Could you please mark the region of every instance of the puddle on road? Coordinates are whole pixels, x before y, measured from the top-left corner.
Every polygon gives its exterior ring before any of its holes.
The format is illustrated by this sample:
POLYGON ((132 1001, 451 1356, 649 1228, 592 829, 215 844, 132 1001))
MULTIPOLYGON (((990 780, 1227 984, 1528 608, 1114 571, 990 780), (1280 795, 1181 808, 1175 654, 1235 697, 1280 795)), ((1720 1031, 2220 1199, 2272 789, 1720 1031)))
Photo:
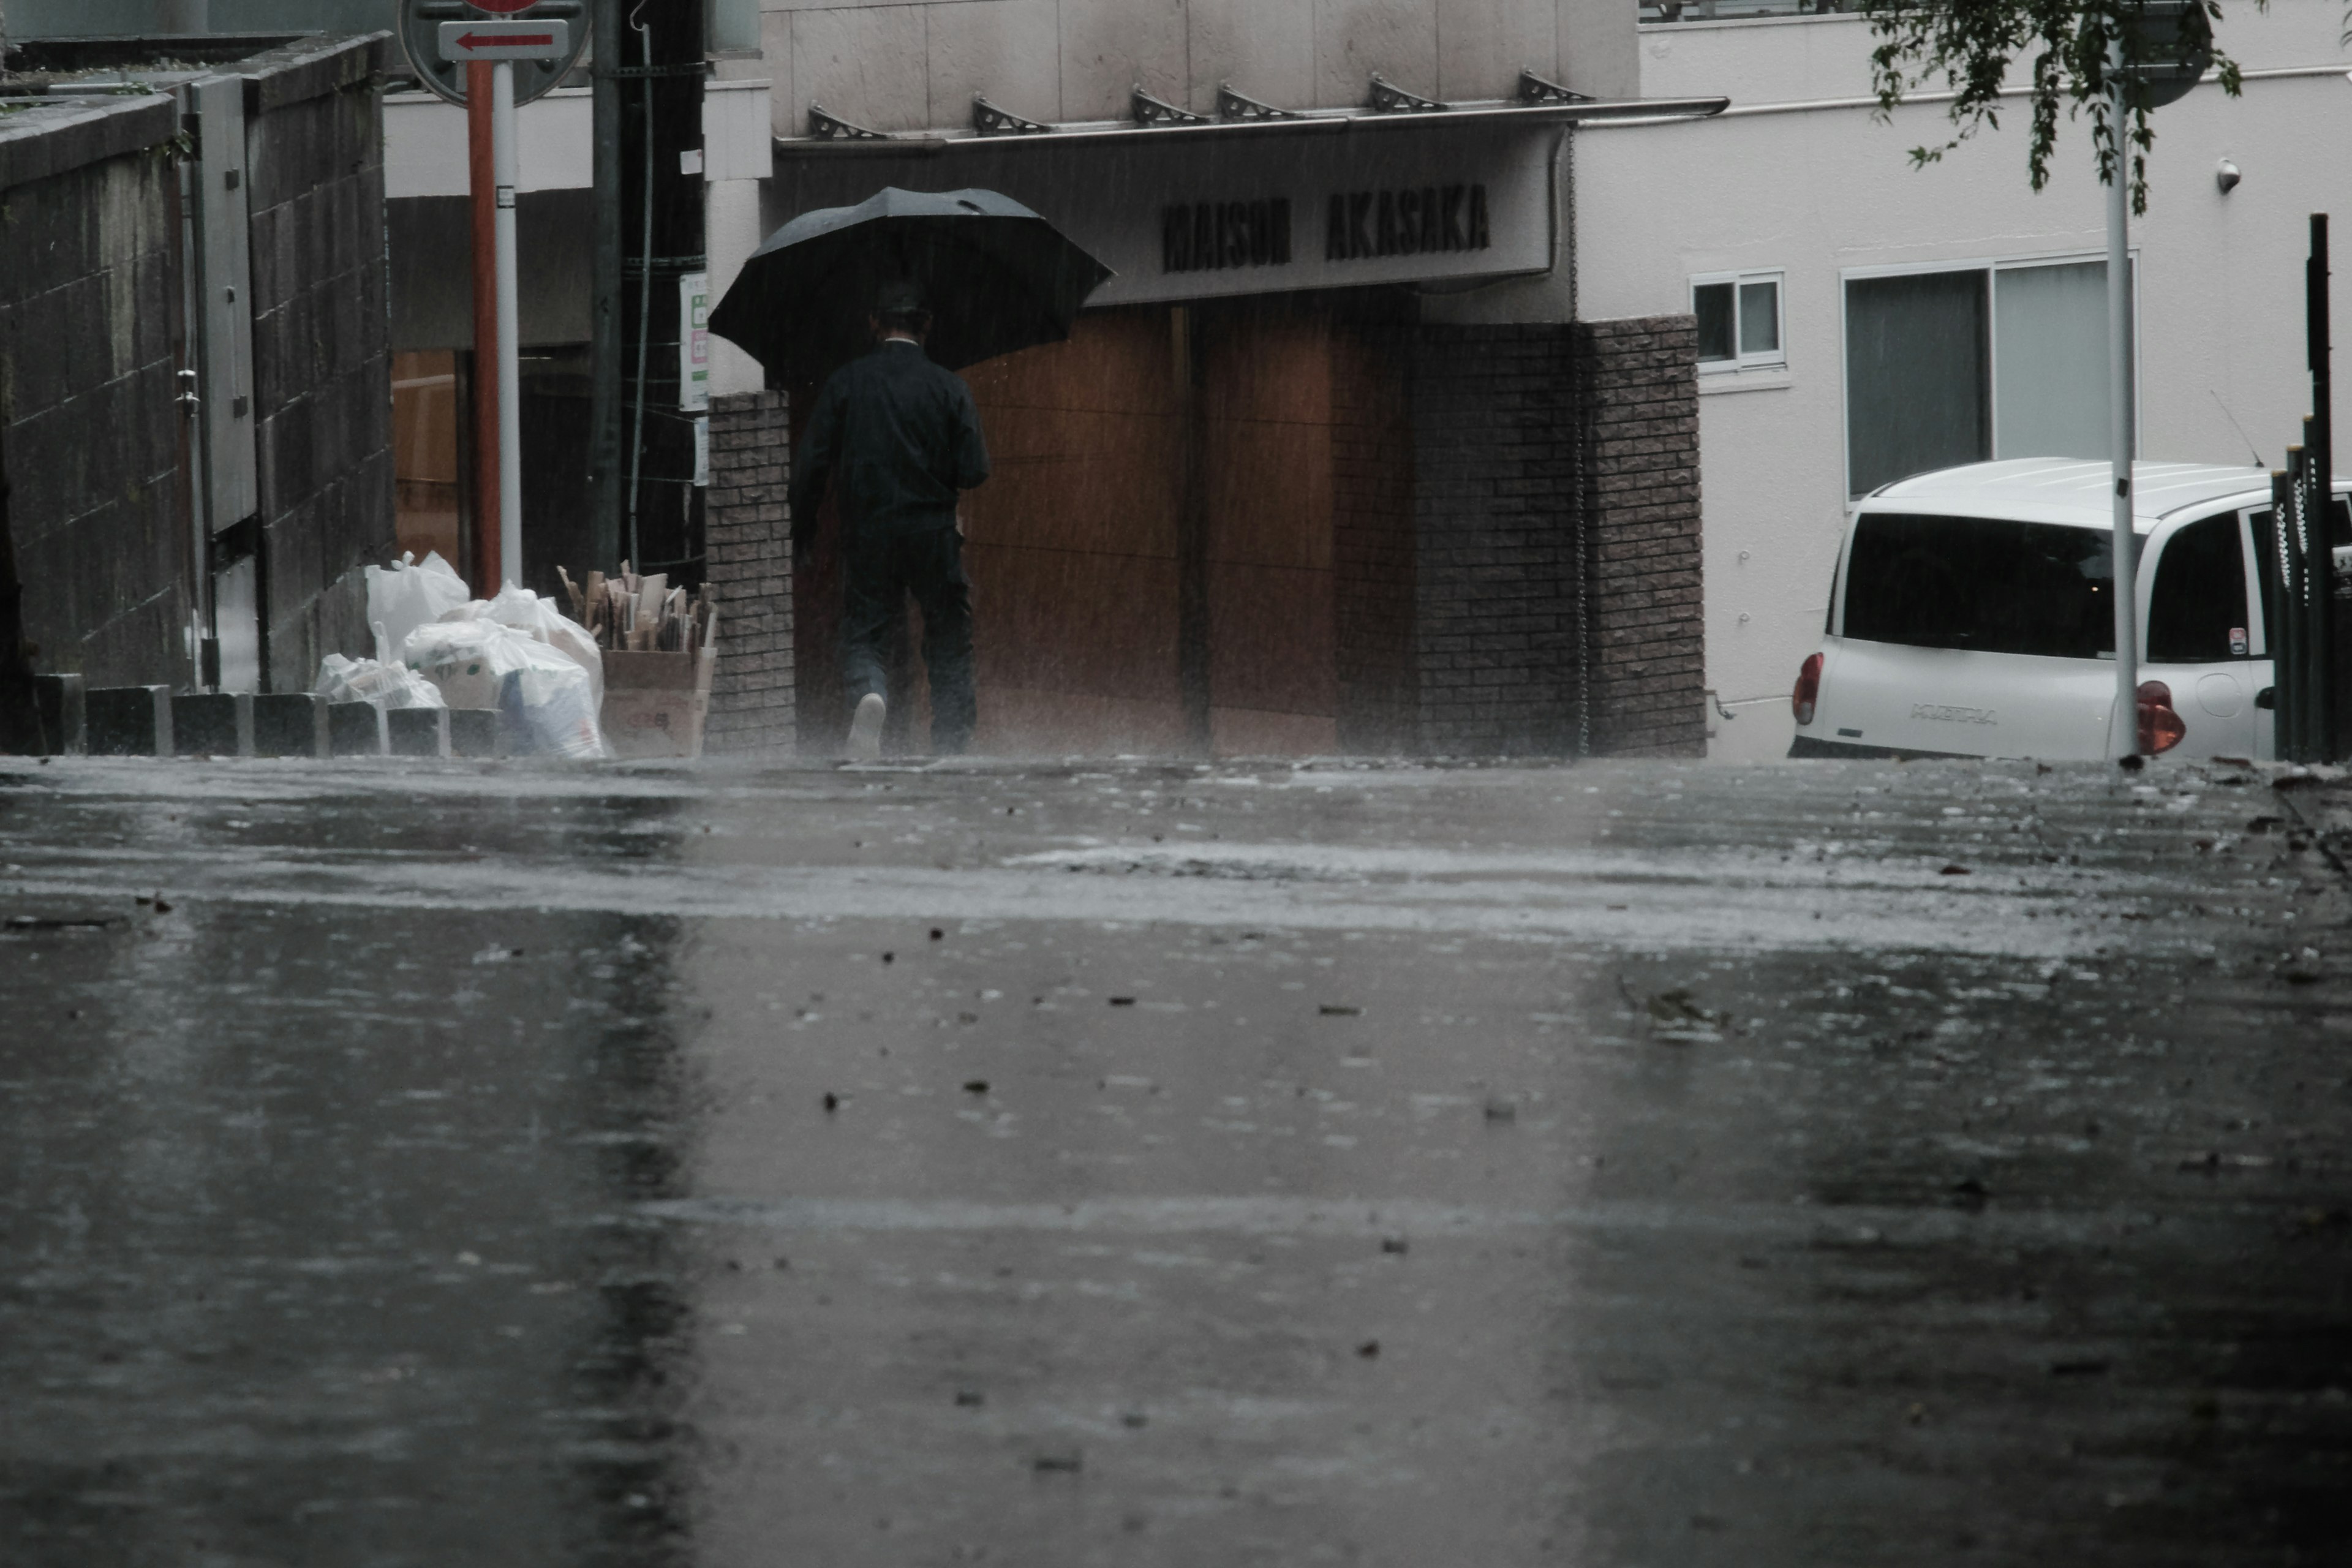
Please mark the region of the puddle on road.
POLYGON ((2104 778, 1991 769, 1691 770, 1670 795, 1638 768, 1204 775, 1135 768, 526 782, 450 773, 417 800, 308 777, 275 795, 224 766, 185 795, 120 768, 0 806, 0 1146, 9 1148, 0 1358, 20 1393, 0 1445, 0 1530, 35 1563, 214 1554, 325 1564, 412 1561, 889 1563, 1066 1557, 1290 1563, 1328 1548, 1370 1562, 2323 1561, 2352 1533, 2347 1193, 2341 900, 2243 787, 2139 795, 2104 778))

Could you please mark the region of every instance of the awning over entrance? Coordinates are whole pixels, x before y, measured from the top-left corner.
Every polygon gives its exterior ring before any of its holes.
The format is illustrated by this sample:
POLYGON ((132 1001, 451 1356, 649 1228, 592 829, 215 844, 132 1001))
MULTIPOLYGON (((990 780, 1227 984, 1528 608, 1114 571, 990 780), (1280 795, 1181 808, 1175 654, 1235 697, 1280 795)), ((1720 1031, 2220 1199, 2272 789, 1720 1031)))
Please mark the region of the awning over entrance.
MULTIPOLYGON (((1117 272, 1091 301, 1103 306, 1390 284, 1487 279, 1548 271, 1558 254, 1554 163, 1564 126, 1582 121, 1691 117, 1720 111, 1726 100, 1465 104, 1407 110, 1267 111, 1265 116, 1031 127, 982 102, 979 121, 999 128, 887 136, 840 127, 828 135, 777 140, 769 225, 817 206, 851 205, 886 184, 918 190, 983 185, 1033 206, 1117 272)), ((1139 117, 1155 110, 1139 98, 1139 117)))

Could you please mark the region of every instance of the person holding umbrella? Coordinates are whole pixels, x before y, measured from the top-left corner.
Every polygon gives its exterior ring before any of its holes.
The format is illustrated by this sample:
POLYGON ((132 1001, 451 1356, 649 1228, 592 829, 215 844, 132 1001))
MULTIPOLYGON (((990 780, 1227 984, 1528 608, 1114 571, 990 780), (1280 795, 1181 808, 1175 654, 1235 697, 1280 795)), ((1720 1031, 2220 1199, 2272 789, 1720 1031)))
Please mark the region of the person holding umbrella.
POLYGON ((935 751, 951 752, 969 745, 974 721, 969 596, 956 519, 956 496, 987 476, 987 459, 971 393, 952 373, 997 356, 1068 339, 1080 309, 1112 271, 1028 206, 986 188, 919 193, 887 185, 855 205, 805 211, 776 230, 754 251, 709 318, 711 328, 760 359, 772 385, 823 382, 792 477, 791 502, 797 560, 814 547, 815 504, 833 483, 845 528, 845 679, 856 711, 850 736, 852 755, 877 755, 884 709, 884 642, 904 595, 911 591, 924 612, 935 751), (899 280, 875 293, 875 279, 899 280))
POLYGON ((976 721, 969 583, 962 563, 959 496, 987 479, 990 465, 974 401, 964 381, 931 360, 924 348, 933 320, 919 285, 890 281, 879 289, 868 321, 874 349, 830 375, 818 395, 792 471, 791 514, 796 558, 804 560, 814 543, 815 510, 831 484, 835 490, 845 551, 844 682, 854 711, 846 749, 851 758, 876 758, 886 715, 887 639, 905 596, 911 595, 923 614, 923 657, 930 686, 933 752, 953 755, 968 748, 976 721))

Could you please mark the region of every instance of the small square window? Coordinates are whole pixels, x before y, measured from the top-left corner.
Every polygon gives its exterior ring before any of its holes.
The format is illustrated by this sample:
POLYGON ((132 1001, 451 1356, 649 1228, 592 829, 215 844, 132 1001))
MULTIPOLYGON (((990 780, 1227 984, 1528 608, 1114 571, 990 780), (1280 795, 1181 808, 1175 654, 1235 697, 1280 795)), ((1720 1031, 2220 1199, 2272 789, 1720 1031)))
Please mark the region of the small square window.
POLYGON ((1781 276, 1780 272, 1706 275, 1691 279, 1691 306, 1697 323, 1697 359, 1702 371, 1717 372, 1785 364, 1780 305, 1781 276))

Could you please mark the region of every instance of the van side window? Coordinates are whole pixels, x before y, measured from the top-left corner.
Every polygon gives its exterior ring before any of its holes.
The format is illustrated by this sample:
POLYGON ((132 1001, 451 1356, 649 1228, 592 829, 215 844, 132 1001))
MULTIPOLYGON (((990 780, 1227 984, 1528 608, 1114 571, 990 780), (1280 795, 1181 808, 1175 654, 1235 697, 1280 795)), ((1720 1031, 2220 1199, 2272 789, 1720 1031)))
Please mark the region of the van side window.
POLYGON ((2247 603, 2243 556, 2237 514, 2233 512, 2191 523, 2172 535, 2158 561, 2151 595, 2147 637, 2147 658, 2151 663, 2202 664, 2249 657, 2247 603))
POLYGON ((2112 536, 2100 529, 1968 517, 1864 511, 1857 519, 1848 561, 1843 626, 1845 637, 1907 646, 2090 659, 2113 651, 2112 536))

